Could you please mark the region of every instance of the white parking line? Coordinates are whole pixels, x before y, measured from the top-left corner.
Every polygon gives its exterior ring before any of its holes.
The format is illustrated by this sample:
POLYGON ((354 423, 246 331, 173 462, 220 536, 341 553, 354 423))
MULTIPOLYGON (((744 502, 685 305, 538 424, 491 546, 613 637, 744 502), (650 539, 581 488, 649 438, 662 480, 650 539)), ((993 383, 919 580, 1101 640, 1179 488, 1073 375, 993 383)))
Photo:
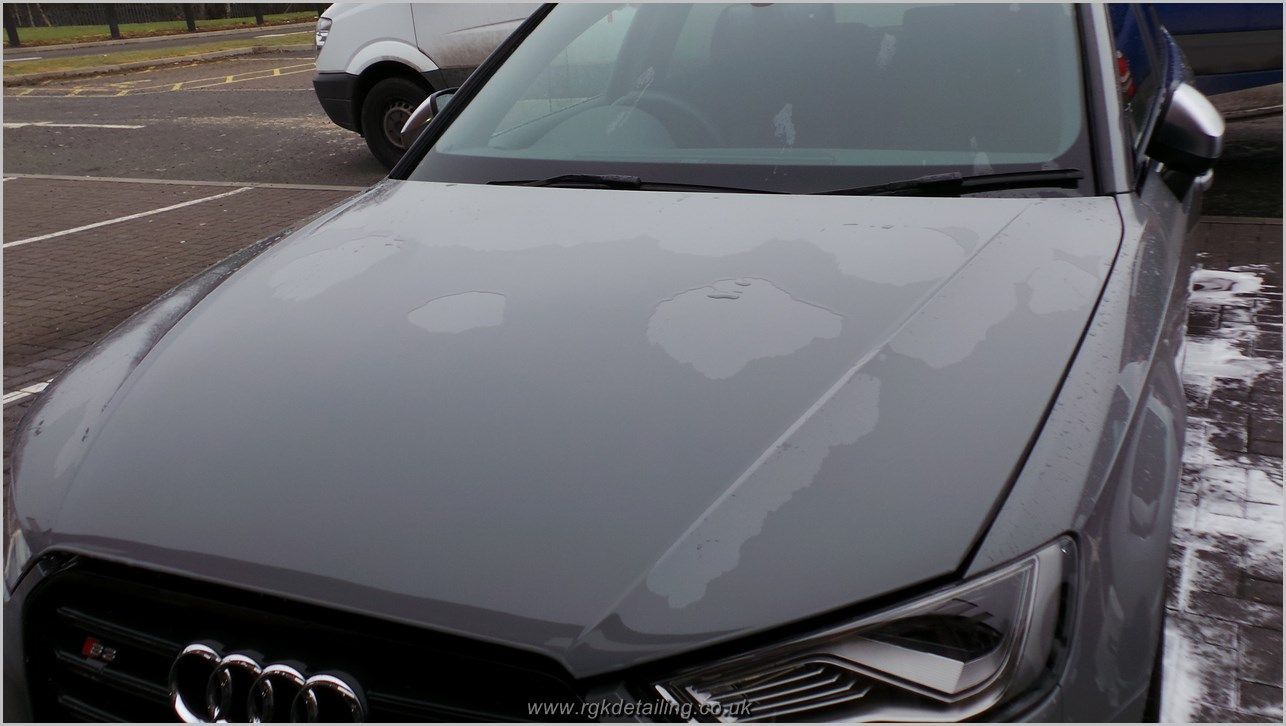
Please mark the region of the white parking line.
POLYGON ((3 62, 6 63, 17 63, 27 61, 39 60, 44 57, 37 56, 33 57, 29 57, 10 59, 4 59, 3 62))
POLYGON ((66 235, 145 217, 226 197, 250 190, 254 187, 246 186, 231 191, 206 197, 190 200, 160 208, 55 232, 6 243, 2 244, 4 249, 66 235))
POLYGON ((6 406, 41 392, 49 385, 50 381, 39 382, 8 393, 3 395, 2 403, 6 406))
POLYGON ((68 123, 48 122, 3 122, 3 128, 12 129, 27 127, 70 128, 91 128, 114 129, 141 129, 146 127, 145 125, 123 124, 68 123))

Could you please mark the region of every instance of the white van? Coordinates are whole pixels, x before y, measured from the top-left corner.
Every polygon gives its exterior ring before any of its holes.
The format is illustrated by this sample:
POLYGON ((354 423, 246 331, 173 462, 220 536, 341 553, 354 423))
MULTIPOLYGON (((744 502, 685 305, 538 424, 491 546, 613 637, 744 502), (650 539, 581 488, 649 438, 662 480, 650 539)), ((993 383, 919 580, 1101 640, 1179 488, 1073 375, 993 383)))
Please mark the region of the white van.
POLYGON ((316 32, 317 57, 314 87, 322 107, 335 124, 362 134, 374 156, 389 168, 400 158, 407 145, 400 132, 410 114, 431 92, 457 86, 536 8, 538 4, 458 3, 431 4, 411 3, 339 3, 331 5, 319 19, 316 32))

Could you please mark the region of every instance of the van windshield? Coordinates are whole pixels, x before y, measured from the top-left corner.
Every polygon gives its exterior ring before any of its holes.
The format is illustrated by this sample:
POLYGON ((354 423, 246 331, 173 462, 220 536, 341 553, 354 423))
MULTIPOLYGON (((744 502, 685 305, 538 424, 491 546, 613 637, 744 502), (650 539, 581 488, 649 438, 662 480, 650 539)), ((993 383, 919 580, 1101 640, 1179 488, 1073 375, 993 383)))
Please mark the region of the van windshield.
POLYGON ((418 163, 410 179, 481 183, 574 174, 628 174, 650 181, 803 192, 876 183, 939 172, 971 174, 1077 167, 1087 173, 1080 189, 1047 193, 1088 193, 1090 165, 1080 73, 1077 25, 1071 6, 1051 4, 768 4, 560 5, 553 9, 490 77, 418 163))

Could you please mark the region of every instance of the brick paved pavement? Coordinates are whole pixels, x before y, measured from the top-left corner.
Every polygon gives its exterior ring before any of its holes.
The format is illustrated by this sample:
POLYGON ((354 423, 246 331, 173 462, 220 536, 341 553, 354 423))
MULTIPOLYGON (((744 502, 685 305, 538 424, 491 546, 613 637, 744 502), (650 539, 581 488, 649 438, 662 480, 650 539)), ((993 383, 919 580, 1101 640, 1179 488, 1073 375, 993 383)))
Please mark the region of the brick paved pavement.
MULTIPOLYGON (((203 269, 252 242, 275 233, 351 195, 348 191, 257 188, 240 194, 142 218, 15 247, 4 250, 4 388, 6 392, 49 379, 137 309, 203 269)), ((158 208, 177 202, 231 191, 228 187, 141 184, 18 178, 4 182, 4 242, 158 208)), ((11 434, 31 399, 4 407, 4 449, 6 468, 11 434)))
POLYGON ((190 185, 117 184, 87 181, 68 181, 22 178, 14 178, 4 183, 4 207, 8 212, 4 218, 4 241, 8 242, 80 226, 111 218, 133 214, 212 194, 221 190, 214 187, 190 185))
POLYGON ((1196 230, 1200 267, 1191 304, 1185 382, 1189 400, 1188 438, 1171 556, 1162 721, 1280 721, 1282 717, 1282 258, 1282 221, 1211 217, 1196 230))

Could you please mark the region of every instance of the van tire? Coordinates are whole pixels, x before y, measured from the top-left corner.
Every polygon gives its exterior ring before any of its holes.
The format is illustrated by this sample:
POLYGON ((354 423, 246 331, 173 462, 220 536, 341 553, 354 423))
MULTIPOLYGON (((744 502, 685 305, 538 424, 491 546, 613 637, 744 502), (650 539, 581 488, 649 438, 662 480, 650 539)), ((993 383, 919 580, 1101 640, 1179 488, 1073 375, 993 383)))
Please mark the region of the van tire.
POLYGON ((368 147, 377 160, 387 168, 392 168, 405 152, 405 145, 401 139, 400 128, 415 108, 427 98, 429 92, 424 86, 406 78, 390 77, 377 82, 366 94, 361 107, 361 128, 368 147))

